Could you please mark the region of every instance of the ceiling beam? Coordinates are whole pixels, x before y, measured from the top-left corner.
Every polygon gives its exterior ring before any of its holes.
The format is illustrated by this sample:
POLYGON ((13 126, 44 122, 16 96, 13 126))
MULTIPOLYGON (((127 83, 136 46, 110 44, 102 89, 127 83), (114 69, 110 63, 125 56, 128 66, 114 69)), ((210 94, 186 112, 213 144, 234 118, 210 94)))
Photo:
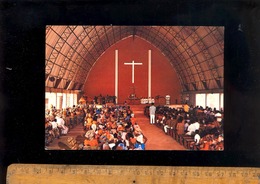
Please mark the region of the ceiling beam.
POLYGON ((198 90, 195 82, 193 82, 192 85, 195 91, 197 91, 198 90))
POLYGON ((208 86, 206 81, 202 81, 202 82, 204 89, 208 90, 208 86))
POLYGON ((56 79, 56 81, 54 85, 54 88, 58 88, 58 86, 60 83, 62 79, 63 78, 60 78, 56 79))

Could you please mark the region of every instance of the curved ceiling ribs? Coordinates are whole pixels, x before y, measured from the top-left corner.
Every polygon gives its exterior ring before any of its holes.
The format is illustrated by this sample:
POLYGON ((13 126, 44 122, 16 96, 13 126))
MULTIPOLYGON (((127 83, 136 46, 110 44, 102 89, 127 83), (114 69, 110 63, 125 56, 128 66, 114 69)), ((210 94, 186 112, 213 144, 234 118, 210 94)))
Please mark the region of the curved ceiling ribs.
POLYGON ((177 74, 184 92, 223 89, 224 61, 224 27, 200 26, 111 26, 46 26, 46 34, 45 83, 46 87, 73 90, 81 90, 86 80, 91 69, 100 56, 111 46, 115 44, 119 41, 130 36, 137 36, 151 43, 163 53, 167 57, 177 74))
MULTIPOLYGON (((204 79, 204 77, 203 75, 199 75, 201 70, 200 66, 197 59, 195 58, 194 60, 194 54, 191 50, 187 42, 190 40, 185 40, 191 38, 189 37, 184 38, 183 34, 185 32, 185 28, 183 26, 182 29, 179 31, 177 36, 176 37, 183 51, 179 53, 182 57, 182 63, 183 61, 186 65, 186 67, 182 70, 187 70, 188 76, 190 80, 190 82, 195 90, 197 90, 195 75, 198 75, 199 82, 200 81, 204 79)), ((188 91, 190 89, 188 85, 189 83, 186 82, 185 89, 188 91)), ((195 31, 194 29, 193 34, 195 31)), ((191 28, 186 28, 189 29, 191 28)))

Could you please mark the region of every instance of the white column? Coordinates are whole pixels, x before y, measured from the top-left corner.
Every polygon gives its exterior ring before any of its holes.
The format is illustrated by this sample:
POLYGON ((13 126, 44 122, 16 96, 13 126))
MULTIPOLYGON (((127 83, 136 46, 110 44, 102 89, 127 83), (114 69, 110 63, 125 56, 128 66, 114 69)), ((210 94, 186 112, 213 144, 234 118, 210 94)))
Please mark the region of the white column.
POLYGON ((55 93, 55 108, 58 109, 57 107, 58 103, 58 96, 56 92, 55 93))
POLYGON ((77 94, 74 93, 73 95, 74 105, 77 105, 78 103, 77 94))
POLYGON ((50 108, 50 105, 52 105, 56 107, 56 93, 52 92, 51 94, 50 92, 50 99, 49 97, 50 101, 49 104, 50 104, 48 108, 50 108))
POLYGON ((151 96, 151 50, 148 50, 148 98, 152 97, 151 96))
POLYGON ((202 108, 205 108, 208 104, 207 105, 208 101, 208 93, 206 93, 205 96, 205 106, 202 108))
POLYGON ((62 94, 63 98, 63 102, 62 107, 63 109, 66 108, 66 102, 67 100, 66 93, 64 93, 62 94))
POLYGON ((73 97, 74 99, 73 93, 68 94, 70 95, 70 107, 71 107, 76 104, 74 104, 74 100, 73 97))
POLYGON ((118 103, 118 50, 115 50, 115 90, 116 104, 118 103))
MULTIPOLYGON (((224 111, 224 93, 220 93, 220 98, 221 104, 220 108, 223 108, 224 111)), ((220 109, 219 108, 219 110, 220 110, 220 109)))

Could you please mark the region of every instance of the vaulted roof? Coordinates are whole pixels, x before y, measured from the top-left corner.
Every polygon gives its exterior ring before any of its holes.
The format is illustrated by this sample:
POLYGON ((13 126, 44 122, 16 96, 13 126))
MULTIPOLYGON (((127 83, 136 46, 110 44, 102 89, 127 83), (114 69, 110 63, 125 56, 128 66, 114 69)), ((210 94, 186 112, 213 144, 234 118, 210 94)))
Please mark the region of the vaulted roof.
POLYGON ((172 65, 173 69, 177 72, 182 88, 182 92, 213 90, 223 89, 224 81, 224 27, 206 26, 115 26, 112 25, 108 26, 46 26, 45 81, 46 87, 70 90, 82 90, 87 77, 97 59, 111 46, 123 39, 130 36, 137 36, 149 42, 160 50, 168 59, 172 65))

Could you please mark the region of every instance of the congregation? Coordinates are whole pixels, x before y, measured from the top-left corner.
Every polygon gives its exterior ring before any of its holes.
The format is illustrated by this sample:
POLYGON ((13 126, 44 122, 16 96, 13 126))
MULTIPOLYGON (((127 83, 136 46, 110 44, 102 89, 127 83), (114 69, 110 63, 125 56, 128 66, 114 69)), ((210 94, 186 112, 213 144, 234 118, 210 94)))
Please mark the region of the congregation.
MULTIPOLYGON (((171 136, 188 150, 224 150, 224 112, 213 109, 209 107, 204 108, 200 106, 193 107, 186 104, 182 108, 178 109, 171 108, 164 106, 158 106, 156 109, 156 126, 162 129, 167 135, 171 136)), ((149 117, 149 106, 146 106, 144 113, 149 117)))
POLYGON ((79 106, 65 109, 64 111, 57 110, 53 107, 46 112, 45 125, 45 134, 46 132, 45 142, 46 146, 50 145, 53 139, 59 139, 61 135, 67 134, 67 132, 75 126, 80 125, 84 131, 81 139, 76 139, 72 137, 68 137, 68 145, 71 149, 82 150, 145 150, 145 143, 147 139, 143 134, 141 128, 136 121, 133 112, 130 108, 130 106, 125 105, 119 106, 115 106, 96 105, 98 106, 92 105, 79 106))
MULTIPOLYGON (((71 149, 78 150, 145 150, 145 145, 147 138, 143 133, 141 128, 138 123, 131 108, 127 104, 123 105, 114 105, 110 106, 106 105, 97 105, 93 104, 85 105, 80 104, 75 106, 61 110, 57 110, 53 106, 46 111, 45 126, 45 144, 47 148, 50 145, 54 139, 58 139, 62 136, 67 134, 73 128, 78 125, 82 127, 83 134, 77 137, 69 137, 67 140, 67 144, 71 149)), ((182 108, 177 109, 164 106, 157 106, 155 114, 155 125, 183 146, 188 150, 224 150, 224 133, 223 129, 224 123, 224 113, 215 109, 199 107, 188 106, 186 103, 182 108)), ((149 118, 149 106, 144 107, 144 114, 149 118)))

